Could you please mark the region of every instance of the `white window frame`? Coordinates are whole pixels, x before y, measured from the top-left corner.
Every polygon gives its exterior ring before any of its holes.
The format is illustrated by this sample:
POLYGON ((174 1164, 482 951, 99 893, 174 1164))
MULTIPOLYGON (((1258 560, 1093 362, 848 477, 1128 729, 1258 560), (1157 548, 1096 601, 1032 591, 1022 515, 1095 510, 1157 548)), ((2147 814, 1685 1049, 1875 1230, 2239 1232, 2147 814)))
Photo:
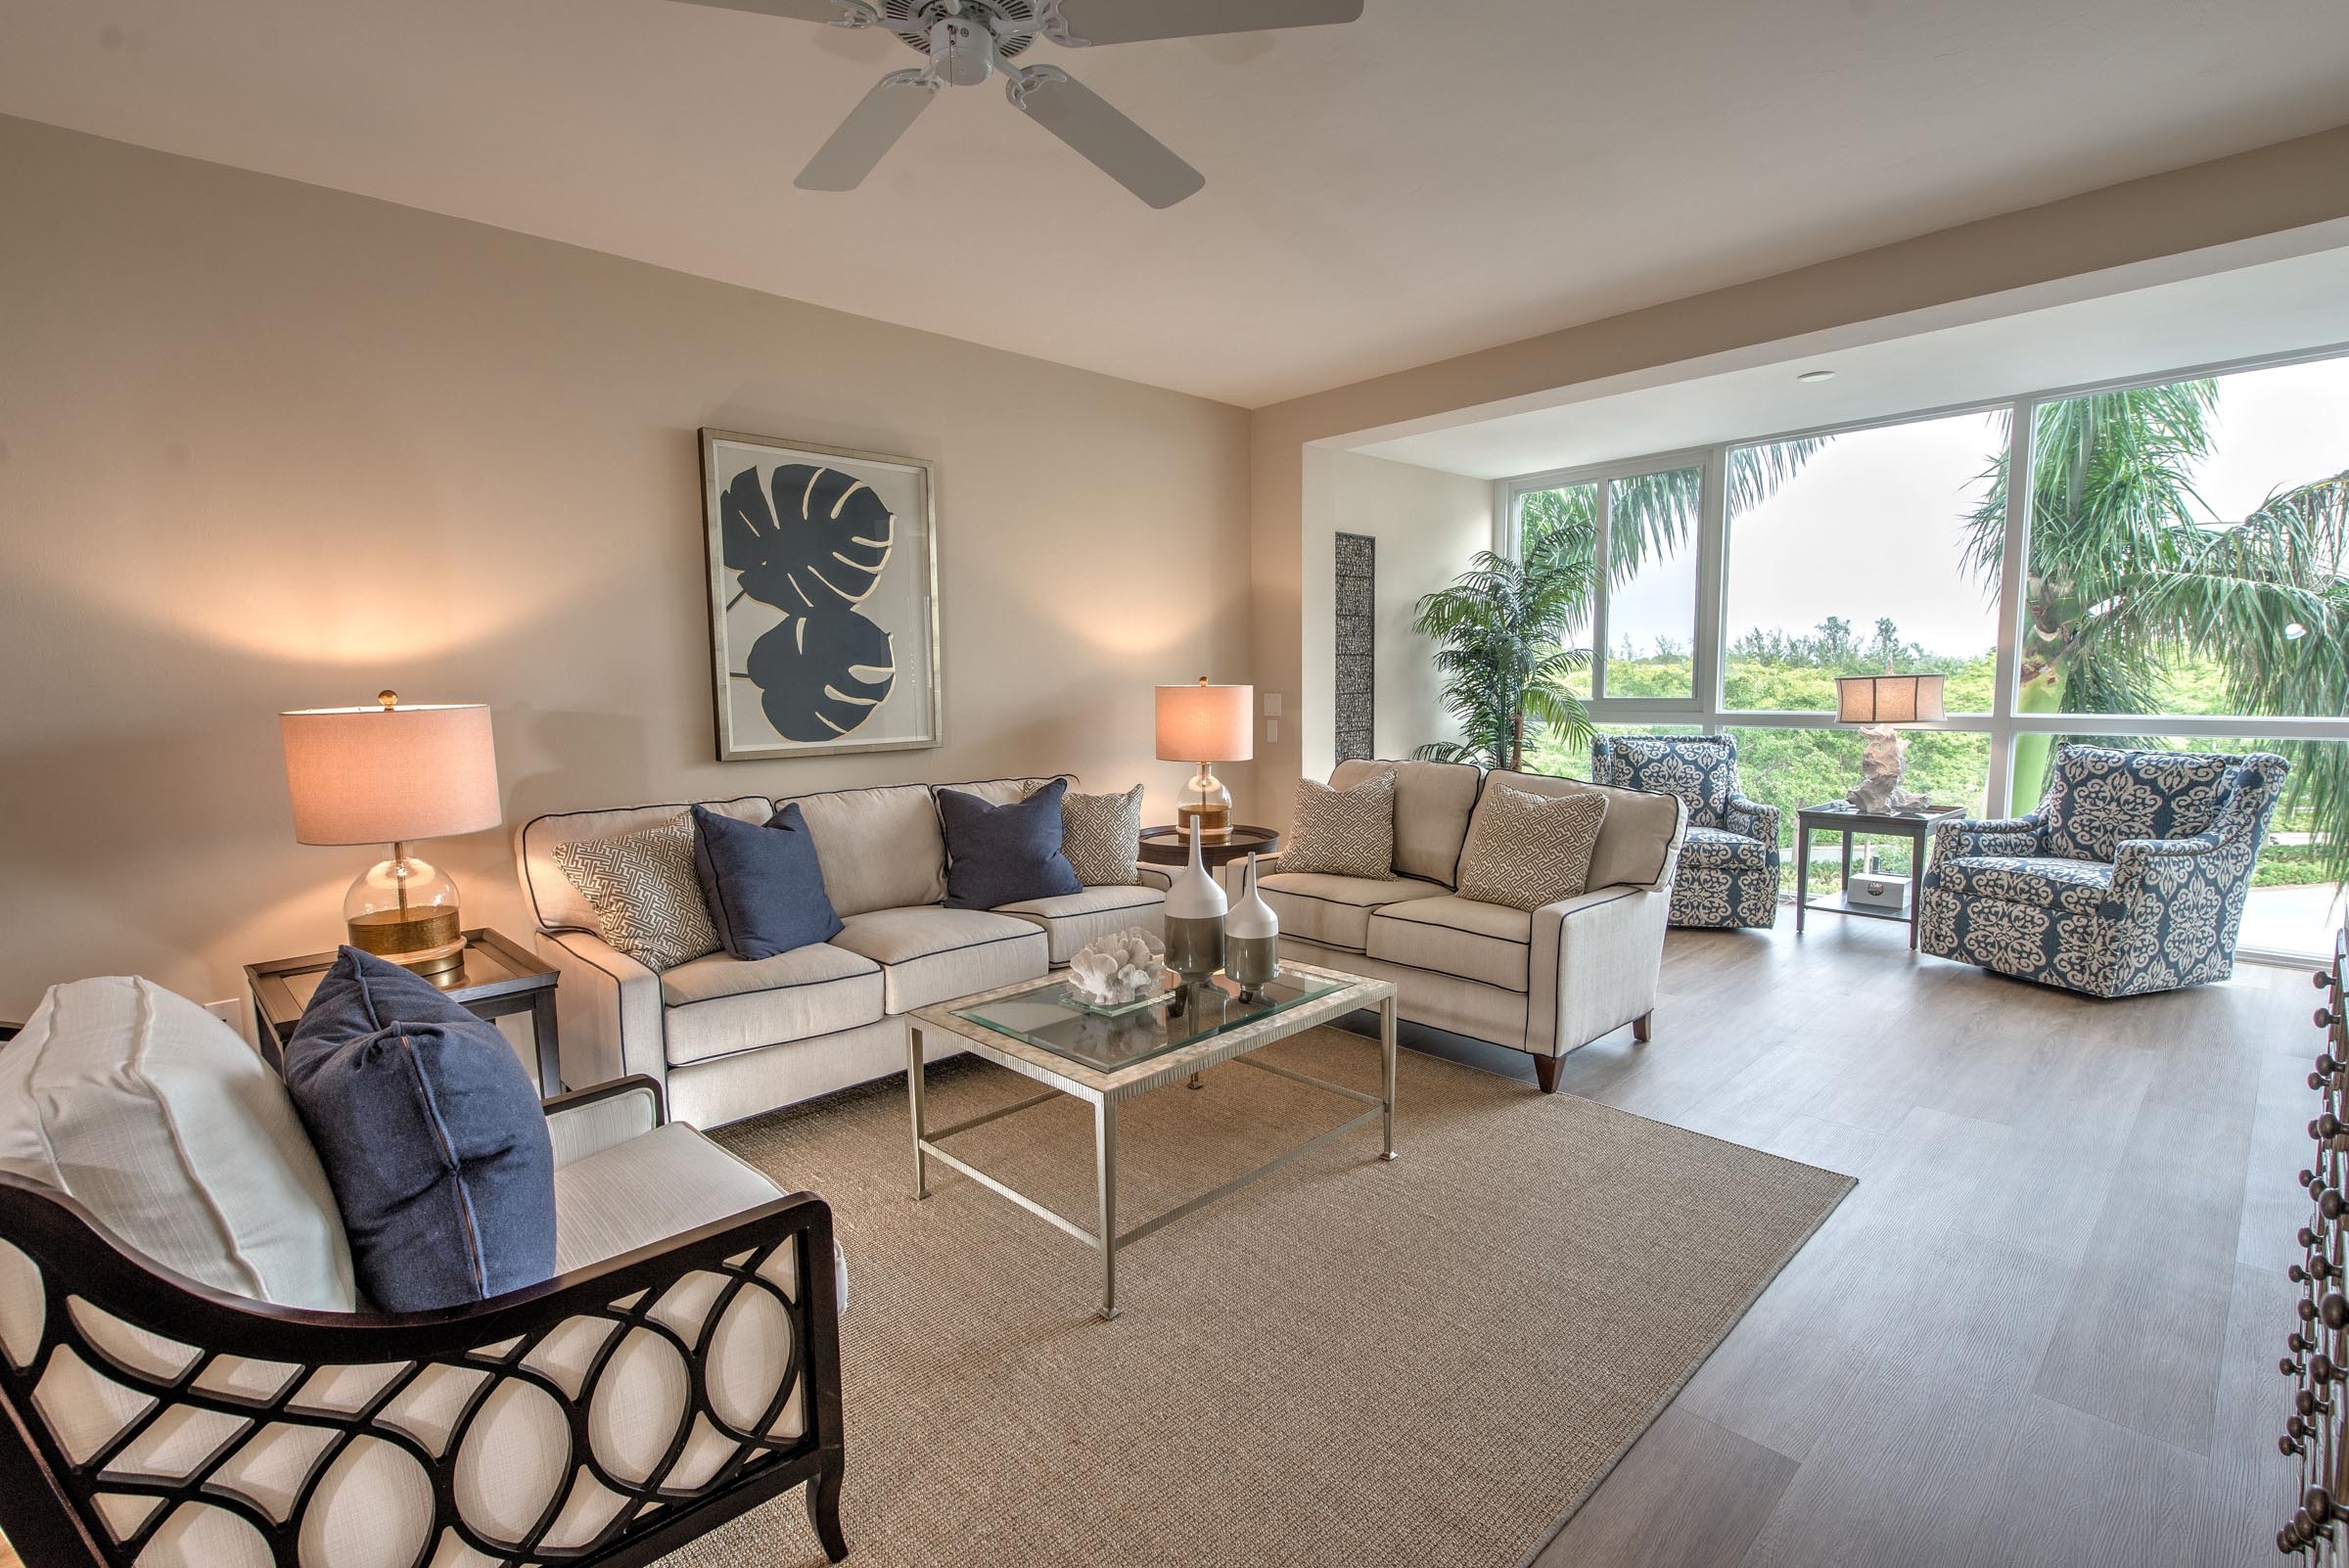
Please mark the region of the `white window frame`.
MULTIPOLYGON (((2157 733, 2186 737, 2349 741, 2349 715, 2287 718, 2254 715, 2026 715, 2014 710, 2020 668, 2024 567, 2032 519, 2031 445, 2039 407, 2067 398, 2349 357, 2349 342, 2293 351, 2246 357, 1865 419, 1810 427, 1496 481, 1496 549, 1514 556, 1521 546, 1519 502, 1528 491, 1598 484, 1597 593, 1591 611, 1592 695, 1586 703, 1594 725, 1694 727, 1708 736, 1729 729, 1840 727, 1833 714, 1736 710, 1725 707, 1723 642, 1732 539, 1726 516, 1726 472, 1731 449, 2002 411, 2009 421, 2008 474, 2027 478, 2010 484, 1997 607, 1997 642, 1992 713, 1956 715, 1915 728, 1988 734, 1990 746, 1986 808, 1991 817, 2010 815, 2014 738, 2023 734, 2126 735, 2157 733), (1692 656, 1694 694, 1690 699, 1624 699, 1605 696, 1608 481, 1696 465, 1703 469, 1697 561, 1697 611, 1692 656)), ((2244 957, 2297 963, 2308 955, 2244 949, 2244 957)))

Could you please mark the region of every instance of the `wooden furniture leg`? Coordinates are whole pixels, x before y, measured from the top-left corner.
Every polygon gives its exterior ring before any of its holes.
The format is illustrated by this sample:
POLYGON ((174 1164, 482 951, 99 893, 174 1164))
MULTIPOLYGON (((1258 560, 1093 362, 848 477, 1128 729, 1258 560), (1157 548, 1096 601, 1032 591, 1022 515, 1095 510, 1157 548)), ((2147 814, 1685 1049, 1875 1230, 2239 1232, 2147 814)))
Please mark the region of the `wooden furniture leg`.
POLYGON ((1533 1058, 1539 1086, 1542 1093, 1556 1093, 1559 1082, 1561 1057, 1536 1053, 1533 1058))
POLYGON ((1652 1023, 1652 1010, 1639 1016, 1633 1021, 1634 1038, 1636 1042, 1643 1043, 1650 1041, 1652 1023))

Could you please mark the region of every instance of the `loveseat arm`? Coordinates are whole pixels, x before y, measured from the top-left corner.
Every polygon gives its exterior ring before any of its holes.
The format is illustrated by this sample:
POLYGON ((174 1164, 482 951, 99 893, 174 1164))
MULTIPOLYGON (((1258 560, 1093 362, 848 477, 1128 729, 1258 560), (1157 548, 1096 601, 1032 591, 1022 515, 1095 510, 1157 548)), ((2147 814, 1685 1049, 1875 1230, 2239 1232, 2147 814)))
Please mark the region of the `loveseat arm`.
POLYGON ((2026 816, 2001 819, 1947 818, 1937 823, 1932 836, 1932 861, 1936 864, 1957 856, 2034 856, 2045 853, 2045 815, 2040 811, 2026 816))
POLYGON ((623 1077, 644 1076, 666 1085, 665 1013, 660 975, 636 959, 616 949, 594 933, 567 930, 535 932, 533 939, 538 953, 554 965, 561 976, 557 998, 565 1082, 591 1085, 623 1077))
POLYGON ((553 1147, 555 1165, 558 1170, 655 1130, 667 1120, 661 1084, 646 1076, 632 1076, 546 1099, 542 1107, 553 1147))
POLYGON ((837 1522, 843 1449, 832 1214, 820 1197, 797 1193, 493 1300, 432 1314, 339 1314, 276 1307, 224 1293, 170 1272, 119 1245, 73 1201, 29 1181, 0 1175, 0 1523, 29 1568, 103 1568, 238 1560, 299 1568, 303 1544, 365 1536, 382 1561, 647 1562, 803 1482, 818 1537, 835 1562, 847 1554, 837 1522))
POLYGON ((1768 844, 1774 849, 1780 844, 1781 811, 1779 807, 1751 800, 1741 795, 1732 795, 1727 804, 1725 819, 1726 830, 1736 835, 1768 844))

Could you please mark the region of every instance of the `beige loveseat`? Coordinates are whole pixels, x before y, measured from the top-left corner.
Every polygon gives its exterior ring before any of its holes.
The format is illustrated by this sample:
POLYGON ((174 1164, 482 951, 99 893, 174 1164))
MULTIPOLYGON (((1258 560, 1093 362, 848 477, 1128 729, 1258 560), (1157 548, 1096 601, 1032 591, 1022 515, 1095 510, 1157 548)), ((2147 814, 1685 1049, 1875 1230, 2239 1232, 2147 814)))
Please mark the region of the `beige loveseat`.
POLYGON ((1532 774, 1482 771, 1467 764, 1355 761, 1339 764, 1329 783, 1343 790, 1390 768, 1397 772, 1392 880, 1280 871, 1276 856, 1260 864, 1260 887, 1281 922, 1282 951, 1309 962, 1395 982, 1403 1018, 1532 1053, 1543 1089, 1554 1092, 1561 1056, 1628 1023, 1645 1040, 1656 998, 1675 870, 1685 828, 1685 807, 1676 797, 1532 774), (1461 854, 1477 806, 1493 779, 1538 794, 1597 793, 1609 799, 1585 894, 1530 911, 1459 898, 1454 891, 1461 854))
MULTIPOLYGON (((687 811, 688 803, 539 815, 517 829, 517 860, 537 948, 561 970, 558 1010, 565 1083, 582 1085, 637 1074, 662 1083, 671 1117, 701 1127, 715 1126, 905 1069, 906 1011, 1048 973, 1092 939, 1132 925, 1163 933, 1164 872, 1141 866, 1139 885, 1092 887, 1076 894, 986 910, 945 909, 946 854, 934 789, 958 788, 997 804, 1017 801, 1049 780, 1025 778, 938 786, 911 784, 769 799, 758 796, 699 802, 711 810, 758 823, 795 800, 804 813, 842 930, 832 941, 753 962, 714 952, 658 974, 601 940, 591 908, 552 857, 558 845, 652 827, 687 811)), ((953 1054, 941 1033, 931 1032, 931 1056, 953 1054)))

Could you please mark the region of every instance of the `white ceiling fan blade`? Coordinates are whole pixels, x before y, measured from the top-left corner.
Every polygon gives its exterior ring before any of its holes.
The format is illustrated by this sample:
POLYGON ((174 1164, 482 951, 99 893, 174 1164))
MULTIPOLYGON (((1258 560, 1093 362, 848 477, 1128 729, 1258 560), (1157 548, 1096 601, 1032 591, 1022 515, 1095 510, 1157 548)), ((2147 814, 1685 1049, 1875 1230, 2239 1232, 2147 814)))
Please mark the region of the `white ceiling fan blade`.
POLYGON ((683 3, 819 23, 855 27, 870 26, 878 21, 878 12, 863 0, 679 0, 683 3))
POLYGON ((1351 23, 1360 18, 1364 0, 1060 0, 1058 11, 1072 44, 1101 45, 1157 39, 1351 23))
POLYGON ((1204 176, 1114 107, 1056 68, 1039 67, 1027 69, 1012 81, 1011 99, 1015 106, 1155 209, 1168 208, 1198 192, 1204 185, 1204 176))
POLYGON ((868 93, 801 172, 795 183, 802 189, 821 191, 854 190, 910 127, 938 92, 938 84, 918 69, 885 75, 868 93))

